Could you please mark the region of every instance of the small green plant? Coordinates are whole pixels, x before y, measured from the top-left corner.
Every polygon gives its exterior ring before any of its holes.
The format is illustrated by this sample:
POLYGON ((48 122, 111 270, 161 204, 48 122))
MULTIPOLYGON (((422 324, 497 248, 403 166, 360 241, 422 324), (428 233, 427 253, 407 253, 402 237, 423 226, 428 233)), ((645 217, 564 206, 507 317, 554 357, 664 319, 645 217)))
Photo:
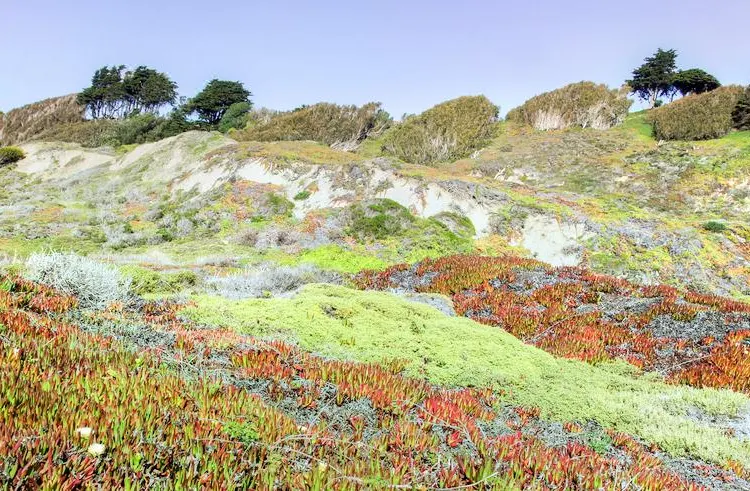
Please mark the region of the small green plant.
POLYGON ((723 222, 713 221, 709 221, 703 224, 703 228, 708 231, 716 233, 720 233, 726 230, 727 226, 723 222))
POLYGON ((227 435, 234 439, 246 444, 251 444, 259 440, 260 437, 257 428, 251 423, 227 422, 223 428, 227 435))
POLYGON ((744 91, 741 86, 731 85, 700 94, 694 94, 658 108, 650 112, 649 119, 653 124, 655 137, 666 140, 698 140, 724 137, 734 126, 732 115, 744 91))
POLYGON ((14 146, 9 146, 0 148, 0 166, 7 165, 17 162, 25 158, 25 154, 22 149, 14 146))
POLYGON ((298 201, 302 201, 307 199, 311 196, 311 192, 307 190, 303 190, 296 194, 293 199, 298 201))
POLYGON ((369 238, 376 239, 384 239, 399 236, 414 219, 410 212, 404 207, 391 199, 383 199, 373 203, 353 206, 351 213, 351 219, 347 234, 361 239, 369 238))

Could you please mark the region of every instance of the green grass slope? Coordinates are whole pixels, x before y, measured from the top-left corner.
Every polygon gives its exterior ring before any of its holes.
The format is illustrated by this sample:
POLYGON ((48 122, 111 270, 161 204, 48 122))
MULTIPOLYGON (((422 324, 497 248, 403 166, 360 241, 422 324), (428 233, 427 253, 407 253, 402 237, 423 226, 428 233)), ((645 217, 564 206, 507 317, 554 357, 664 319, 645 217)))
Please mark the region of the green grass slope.
POLYGON ((336 358, 363 361, 409 360, 408 373, 439 384, 469 386, 488 386, 505 391, 507 398, 515 403, 539 407, 547 418, 563 420, 595 420, 605 426, 637 435, 676 455, 690 454, 713 462, 726 462, 730 458, 750 465, 750 443, 728 437, 722 429, 692 419, 687 413, 696 412, 715 417, 733 417, 749 402, 745 396, 732 392, 672 386, 647 377, 638 377, 618 365, 593 366, 577 361, 559 359, 521 342, 506 332, 462 318, 446 317, 434 308, 404 300, 387 293, 358 291, 334 286, 308 285, 295 298, 233 301, 207 296, 194 297, 195 305, 184 311, 187 316, 198 322, 227 327, 246 333, 294 340, 303 348, 336 358))

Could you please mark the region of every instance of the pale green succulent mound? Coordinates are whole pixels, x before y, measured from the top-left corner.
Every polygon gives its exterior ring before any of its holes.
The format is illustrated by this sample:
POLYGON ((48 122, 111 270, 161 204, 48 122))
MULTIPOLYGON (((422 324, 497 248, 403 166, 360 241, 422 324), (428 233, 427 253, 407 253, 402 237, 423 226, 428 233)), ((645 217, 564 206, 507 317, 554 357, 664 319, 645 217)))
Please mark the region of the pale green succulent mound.
POLYGON ((405 300, 388 293, 359 291, 331 285, 307 285, 295 298, 234 301, 208 296, 195 297, 195 306, 184 311, 187 316, 199 322, 232 328, 251 335, 279 337, 296 341, 302 348, 336 358, 372 362, 397 358, 409 360, 408 374, 425 377, 433 383, 452 386, 489 386, 506 391, 508 399, 517 404, 540 407, 544 417, 560 420, 595 420, 604 426, 639 436, 658 445, 674 455, 689 455, 719 463, 734 459, 750 466, 750 443, 726 436, 723 430, 694 420, 687 413, 698 411, 714 416, 734 417, 749 402, 746 396, 726 390, 700 389, 668 385, 651 377, 636 377, 621 364, 593 366, 582 362, 557 358, 541 350, 523 343, 503 330, 458 317, 447 317, 434 308, 405 300))

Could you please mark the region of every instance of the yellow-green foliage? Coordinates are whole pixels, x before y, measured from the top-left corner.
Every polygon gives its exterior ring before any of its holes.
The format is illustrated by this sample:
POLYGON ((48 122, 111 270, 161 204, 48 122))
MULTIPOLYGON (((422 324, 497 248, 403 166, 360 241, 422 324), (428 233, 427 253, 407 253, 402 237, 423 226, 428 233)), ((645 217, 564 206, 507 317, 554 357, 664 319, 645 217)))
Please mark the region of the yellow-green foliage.
POLYGON ((651 111, 649 118, 653 125, 655 136, 660 139, 669 140, 699 140, 723 137, 733 128, 732 113, 743 93, 743 87, 734 85, 721 87, 712 91, 700 94, 693 94, 651 111))
POLYGON ((637 435, 676 455, 687 454, 718 462, 734 459, 750 465, 750 444, 728 436, 720 429, 691 418, 688 412, 701 411, 710 416, 734 416, 749 400, 743 395, 733 392, 668 385, 651 377, 637 377, 619 365, 594 366, 580 361, 560 359, 522 342, 499 328, 483 325, 461 317, 447 317, 432 307, 407 301, 384 292, 365 292, 329 285, 308 285, 294 298, 233 301, 207 296, 194 297, 196 304, 183 312, 196 321, 233 328, 250 334, 291 339, 306 349, 336 358, 375 362, 397 359, 409 360, 408 373, 444 385, 490 386, 504 390, 514 403, 541 407, 544 417, 562 420, 595 420, 605 426, 637 435))
POLYGON ((311 140, 330 145, 348 148, 353 147, 373 133, 380 133, 390 122, 390 117, 380 107, 380 103, 371 102, 361 107, 321 103, 273 116, 265 123, 250 124, 245 130, 233 132, 232 137, 239 140, 254 141, 284 141, 311 140))
POLYGON ((0 147, 0 166, 7 165, 18 161, 25 158, 25 154, 22 149, 14 146, 9 146, 7 147, 0 147))
POLYGON ((627 97, 627 93, 622 90, 610 90, 606 85, 585 81, 570 84, 558 89, 538 95, 528 100, 521 106, 510 111, 507 116, 508 120, 526 124, 540 130, 562 129, 575 126, 599 129, 607 129, 622 123, 628 113, 629 108, 632 103, 627 97))
POLYGON ((96 147, 119 143, 112 140, 111 136, 118 124, 117 120, 101 119, 99 120, 94 120, 63 124, 54 127, 40 133, 36 138, 41 140, 77 143, 85 147, 96 147))
POLYGON ((439 104, 419 115, 408 119, 385 134, 382 143, 384 153, 395 156, 405 161, 418 164, 426 164, 456 160, 467 156, 473 151, 481 147, 492 136, 499 109, 484 96, 465 96, 439 104))
POLYGON ((195 272, 187 270, 166 273, 152 270, 136 266, 125 266, 120 269, 124 275, 131 278, 131 290, 135 293, 141 295, 160 293, 175 293, 196 285, 199 280, 195 272))
POLYGON ((70 95, 47 99, 12 110, 5 114, 0 114, 0 144, 6 145, 23 142, 33 138, 40 133, 61 124, 83 121, 84 108, 76 103, 77 94, 70 95))

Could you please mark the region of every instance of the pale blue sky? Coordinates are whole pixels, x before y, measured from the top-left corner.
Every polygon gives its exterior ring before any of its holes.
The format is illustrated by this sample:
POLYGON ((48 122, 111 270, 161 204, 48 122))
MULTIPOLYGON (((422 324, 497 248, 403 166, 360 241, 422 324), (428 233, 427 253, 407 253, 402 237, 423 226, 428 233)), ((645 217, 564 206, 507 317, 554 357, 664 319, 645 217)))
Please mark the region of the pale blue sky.
POLYGON ((404 112, 419 112, 443 100, 462 95, 483 93, 502 108, 503 113, 535 94, 583 79, 619 86, 635 66, 659 47, 678 49, 681 68, 704 67, 725 83, 750 83, 750 54, 746 38, 750 7, 749 0, 631 0, 625 3, 606 0, 500 2, 484 0, 273 1, 207 0, 0 0, 0 109, 7 109, 52 96, 75 92, 87 85, 94 70, 104 64, 148 65, 168 73, 180 86, 180 95, 192 96, 212 77, 243 81, 253 93, 254 104, 282 110, 320 101, 361 104, 375 99, 397 118, 404 112))

